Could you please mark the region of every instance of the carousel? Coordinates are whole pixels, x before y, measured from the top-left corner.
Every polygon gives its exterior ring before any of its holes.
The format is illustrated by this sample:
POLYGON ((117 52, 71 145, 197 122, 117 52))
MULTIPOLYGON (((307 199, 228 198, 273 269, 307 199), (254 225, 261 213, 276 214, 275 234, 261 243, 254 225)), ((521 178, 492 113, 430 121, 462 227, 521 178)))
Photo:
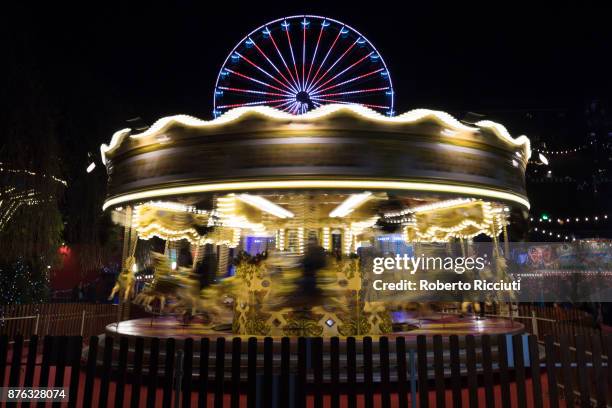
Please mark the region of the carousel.
MULTIPOLYGON (((329 104, 298 114, 264 106, 236 107, 208 121, 184 115, 162 118, 141 134, 128 129, 117 132, 101 150, 108 174, 108 196, 103 208, 124 228, 123 267, 110 297, 118 296, 122 304, 148 312, 152 316, 109 325, 108 334, 165 337, 185 337, 231 335, 264 336, 353 336, 403 334, 520 333, 522 325, 497 318, 466 318, 440 313, 449 308, 477 311, 483 304, 373 300, 368 294, 372 287, 365 272, 368 255, 439 251, 447 242, 468 250, 472 240, 487 236, 502 258, 510 224, 520 230, 525 221, 529 205, 525 190, 524 172, 531 153, 528 137, 512 137, 502 125, 488 121, 464 123, 444 112, 421 109, 390 117, 358 104, 329 104)), ((509 307, 494 300, 484 307, 509 307)), ((503 268, 503 262, 496 262, 490 268, 503 268)))
MULTIPOLYGON (((462 319, 440 313, 447 308, 476 312, 483 304, 467 302, 457 305, 413 299, 382 299, 371 296, 368 260, 374 255, 445 252, 445 243, 469 251, 472 240, 487 237, 496 247, 490 272, 504 275, 503 246, 509 240, 508 225, 519 231, 525 225, 529 203, 525 189, 525 171, 531 152, 527 136, 512 137, 502 125, 486 120, 461 122, 446 112, 418 109, 397 115, 394 109, 395 94, 388 68, 377 48, 361 33, 343 22, 315 15, 300 15, 273 20, 248 33, 229 53, 218 74, 213 97, 213 121, 182 115, 162 118, 139 134, 128 128, 115 133, 108 145, 101 145, 102 160, 108 172, 108 195, 104 207, 124 229, 123 266, 110 298, 117 296, 123 305, 143 310, 153 317, 112 324, 107 330, 113 334, 171 337, 207 335, 288 336, 356 336, 401 333, 469 333, 517 330, 505 320, 462 319)), ((503 308, 506 302, 491 298, 490 305, 503 308)))

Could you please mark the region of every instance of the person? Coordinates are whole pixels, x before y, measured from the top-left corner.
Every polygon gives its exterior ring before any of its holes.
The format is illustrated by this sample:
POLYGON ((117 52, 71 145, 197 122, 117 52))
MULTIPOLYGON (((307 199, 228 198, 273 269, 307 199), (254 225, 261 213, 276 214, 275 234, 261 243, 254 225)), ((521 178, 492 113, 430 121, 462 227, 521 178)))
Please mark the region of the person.
POLYGON ((607 302, 605 303, 599 303, 599 312, 598 321, 601 328, 602 334, 607 335, 612 334, 612 303, 607 302))
POLYGON ((78 302, 83 302, 85 299, 84 286, 82 280, 78 285, 78 302))

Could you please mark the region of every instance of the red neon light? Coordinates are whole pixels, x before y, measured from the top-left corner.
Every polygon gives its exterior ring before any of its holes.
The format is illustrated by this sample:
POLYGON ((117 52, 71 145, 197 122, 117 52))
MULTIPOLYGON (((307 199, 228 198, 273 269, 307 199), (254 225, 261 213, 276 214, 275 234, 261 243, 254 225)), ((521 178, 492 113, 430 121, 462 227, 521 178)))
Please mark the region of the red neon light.
POLYGON ((321 81, 342 58, 357 44, 357 40, 351 44, 343 54, 339 57, 315 83, 308 88, 311 89, 317 85, 317 83, 321 81))
POLYGON ((293 92, 293 90, 288 86, 284 83, 266 71, 248 58, 236 52, 240 57, 259 70, 274 80, 281 85, 293 92))
POLYGON ((363 61, 369 57, 374 53, 370 51, 370 53, 360 59, 343 70, 342 71, 326 81, 326 82, 313 89, 312 89, 311 93, 317 93, 318 89, 319 89, 335 79, 346 72, 347 71, 363 61))
POLYGON ((290 86, 293 92, 297 93, 298 91, 297 89, 293 88, 293 86, 291 83, 285 76, 276 66, 253 40, 251 40, 257 49, 271 65, 276 71, 286 82, 286 84, 290 86))
POLYGON ((318 68, 312 80, 314 82, 316 79, 320 71, 328 57, 330 53, 334 47, 341 34, 342 29, 345 27, 343 26, 338 33, 334 41, 330 47, 324 58, 318 68))

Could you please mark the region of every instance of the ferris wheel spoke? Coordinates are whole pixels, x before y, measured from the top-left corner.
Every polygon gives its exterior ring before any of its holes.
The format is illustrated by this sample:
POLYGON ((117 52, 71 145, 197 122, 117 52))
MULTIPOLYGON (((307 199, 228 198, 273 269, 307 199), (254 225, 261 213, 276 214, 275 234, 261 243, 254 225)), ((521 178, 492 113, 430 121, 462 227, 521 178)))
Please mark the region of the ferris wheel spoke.
POLYGON ((252 61, 248 58, 237 52, 236 53, 240 58, 244 60, 267 76, 275 81, 289 90, 289 91, 294 92, 292 88, 275 77, 262 68, 257 64, 252 61))
POLYGON ((288 100, 286 99, 276 99, 274 100, 263 100, 251 102, 222 105, 218 106, 218 108, 223 109, 234 108, 239 107, 250 106, 265 105, 275 103, 284 102, 288 100))
POLYGON ((325 78, 328 73, 345 57, 354 47, 357 44, 358 40, 356 40, 345 50, 343 54, 341 54, 339 58, 331 65, 321 77, 308 88, 308 92, 309 91, 325 78))
POLYGON ((302 89, 306 88, 305 87, 305 71, 306 43, 306 19, 305 17, 302 24, 303 26, 303 37, 302 58, 302 89))
POLYGON ((298 106, 298 102, 297 101, 293 101, 289 107, 288 106, 287 111, 293 114, 295 114, 296 110, 298 106))
POLYGON ((340 72, 329 79, 324 83, 317 86, 316 88, 313 84, 313 88, 308 92, 315 94, 318 90, 326 85, 335 79, 339 77, 349 70, 358 65, 365 60, 371 56, 374 52, 373 51, 358 60, 340 72))
POLYGON ((320 42, 323 32, 325 26, 322 24, 314 51, 312 59, 305 82, 307 84, 309 81, 312 70, 312 68, 314 65, 316 56, 320 42))
POLYGON ((267 61, 282 78, 292 91, 292 92, 296 93, 300 92, 295 87, 279 69, 267 55, 257 44, 255 41, 250 38, 249 38, 258 51, 267 61))
POLYGON ((389 87, 380 87, 378 88, 374 88, 364 89, 349 91, 339 92, 324 94, 317 94, 312 96, 316 98, 323 97, 338 96, 342 96, 358 94, 370 93, 374 92, 385 91, 389 89, 389 87))
POLYGON ((290 77, 291 78, 296 89, 299 89, 299 86, 291 71, 278 46, 273 36, 271 31, 266 27, 266 31, 268 34, 275 48, 285 67, 290 77))
POLYGON ((253 94, 264 95, 279 96, 286 97, 290 97, 291 95, 289 94, 263 91, 253 90, 241 88, 229 87, 223 86, 219 86, 218 89, 236 92, 253 94))
POLYGON ((287 101, 276 105, 272 105, 270 106, 276 109, 280 109, 284 110, 286 106, 291 104, 295 102, 295 100, 289 100, 287 101))
POLYGON ((294 109, 294 114, 299 114, 301 106, 297 101, 294 109))
POLYGON ((282 92, 288 96, 293 96, 293 94, 275 86, 247 75, 238 72, 228 68, 226 68, 227 71, 235 75, 240 77, 271 88, 279 91, 282 92))
POLYGON ((317 101, 342 104, 349 105, 360 105, 373 108, 384 109, 388 109, 391 107, 384 105, 373 104, 365 103, 357 103, 339 100, 330 99, 324 98, 312 97, 317 101))
POLYGON ((325 55, 325 56, 322 61, 317 68, 317 72, 316 70, 314 77, 313 75, 312 82, 316 80, 319 73, 336 44, 341 35, 343 31, 341 31, 345 28, 343 26, 339 31, 336 37, 325 55))
MULTIPOLYGON (((293 49, 290 35, 289 30, 288 23, 284 22, 288 25, 284 28, 286 33, 289 46, 294 67, 295 72, 297 80, 299 85, 299 76, 297 68, 297 66, 293 49)), ((301 86, 299 86, 298 85, 298 89, 303 90, 301 86)))
POLYGON ((317 92, 319 93, 323 92, 327 90, 336 88, 343 85, 365 78, 380 72, 384 70, 384 68, 379 68, 379 69, 363 74, 357 76, 339 83, 320 90, 317 92))

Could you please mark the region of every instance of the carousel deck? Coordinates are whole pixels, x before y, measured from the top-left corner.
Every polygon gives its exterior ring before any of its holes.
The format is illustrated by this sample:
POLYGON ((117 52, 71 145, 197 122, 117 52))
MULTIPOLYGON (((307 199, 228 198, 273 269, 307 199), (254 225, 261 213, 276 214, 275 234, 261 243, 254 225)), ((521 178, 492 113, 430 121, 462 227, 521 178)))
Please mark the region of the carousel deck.
MULTIPOLYGON (((491 335, 506 334, 518 334, 524 332, 524 327, 521 323, 501 318, 490 318, 478 319, 471 316, 462 317, 457 315, 437 314, 421 318, 414 317, 411 322, 417 327, 413 330, 390 333, 387 337, 403 336, 409 338, 415 338, 419 335, 433 336, 438 334, 443 336, 458 335, 458 336, 487 334, 491 335)), ((214 330, 211 326, 200 323, 196 320, 188 325, 182 325, 175 317, 169 316, 142 318, 110 324, 106 328, 106 334, 115 337, 120 337, 171 338, 182 340, 189 338, 198 338, 207 337, 213 339, 220 337, 230 338, 237 337, 229 331, 222 331, 214 330)), ((238 336, 245 338, 253 336, 238 336)))

